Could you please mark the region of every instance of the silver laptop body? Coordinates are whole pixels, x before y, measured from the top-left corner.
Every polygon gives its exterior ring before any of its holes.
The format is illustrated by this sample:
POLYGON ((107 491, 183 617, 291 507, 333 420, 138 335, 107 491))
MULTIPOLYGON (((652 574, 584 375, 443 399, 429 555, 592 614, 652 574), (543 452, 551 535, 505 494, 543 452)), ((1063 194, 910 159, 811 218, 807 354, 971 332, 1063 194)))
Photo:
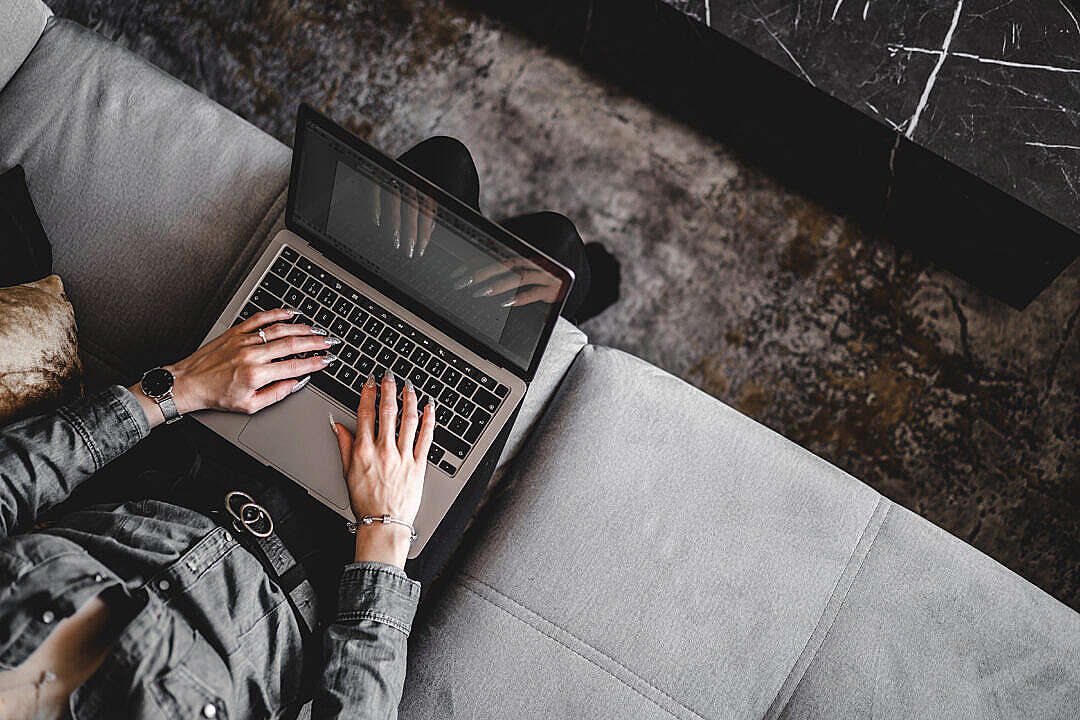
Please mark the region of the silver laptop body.
POLYGON ((437 398, 439 412, 410 559, 419 555, 526 392, 573 279, 571 272, 304 104, 299 109, 285 228, 272 239, 203 340, 204 344, 260 309, 284 306, 302 310, 296 321, 324 327, 346 342, 331 349, 341 360, 315 375, 305 389, 251 416, 214 411, 197 412, 191 416, 259 461, 277 469, 345 519, 354 519, 343 478, 339 450, 328 425, 327 412, 354 432, 356 399, 366 374, 390 367, 402 386, 402 374, 412 379, 419 395, 437 398), (545 300, 507 309, 498 300, 538 291, 532 284, 488 298, 458 287, 464 271, 490 266, 492 261, 511 269, 500 278, 540 278, 545 300), (424 256, 397 245, 426 239, 424 256), (423 225, 431 232, 403 233, 397 223, 423 225))

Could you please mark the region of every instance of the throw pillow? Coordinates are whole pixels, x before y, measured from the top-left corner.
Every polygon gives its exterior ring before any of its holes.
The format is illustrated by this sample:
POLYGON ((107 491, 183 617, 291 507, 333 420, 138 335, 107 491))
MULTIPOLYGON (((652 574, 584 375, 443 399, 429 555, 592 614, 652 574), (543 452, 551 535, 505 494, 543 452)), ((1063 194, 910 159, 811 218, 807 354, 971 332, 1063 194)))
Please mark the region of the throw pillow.
POLYGON ((82 396, 82 365, 78 355, 77 332, 73 309, 66 297, 61 280, 56 274, 52 274, 36 281, 0 289, 0 425, 82 396))

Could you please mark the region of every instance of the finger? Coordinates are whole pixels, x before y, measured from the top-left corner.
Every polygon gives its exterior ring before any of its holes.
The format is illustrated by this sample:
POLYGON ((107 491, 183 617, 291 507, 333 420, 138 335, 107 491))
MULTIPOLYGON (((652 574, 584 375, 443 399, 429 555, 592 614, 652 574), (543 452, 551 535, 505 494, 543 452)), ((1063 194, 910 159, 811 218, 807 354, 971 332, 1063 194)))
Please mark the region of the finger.
POLYGON ((536 302, 553 303, 557 296, 558 289, 547 286, 534 286, 503 302, 502 307, 518 307, 530 304, 536 302))
POLYGON ((394 250, 399 250, 401 246, 401 199, 400 190, 398 187, 392 194, 390 206, 390 211, 392 222, 392 245, 394 250))
POLYGON ((412 454, 412 447, 418 422, 416 394, 411 382, 406 378, 403 399, 403 407, 400 426, 398 434, 398 447, 400 454, 404 457, 412 454))
POLYGON ((307 358, 298 358, 272 363, 257 364, 257 380, 260 387, 282 379, 295 378, 323 370, 337 357, 331 354, 307 358))
POLYGON ((474 272, 470 278, 464 278, 470 282, 459 285, 462 287, 481 283, 504 273, 511 273, 522 267, 528 267, 527 262, 522 259, 516 259, 495 263, 482 267, 474 272))
POLYGON ((370 373, 362 388, 357 411, 357 418, 356 437, 359 447, 368 447, 374 442, 374 433, 375 429, 377 384, 373 376, 370 373))
POLYGON ((379 426, 377 442, 385 447, 394 447, 395 420, 397 410, 396 391, 396 383, 392 371, 387 370, 382 381, 381 393, 379 409, 379 426))
POLYGON ((435 421, 436 402, 433 400, 425 406, 424 413, 420 425, 420 433, 413 450, 414 458, 417 462, 421 463, 425 462, 432 442, 433 432, 435 421))
POLYGON ((403 232, 407 257, 411 259, 414 255, 418 237, 418 225, 419 207, 416 200, 416 194, 414 190, 410 189, 409 194, 405 201, 405 206, 403 214, 403 232))
POLYGON ((348 475, 352 460, 353 436, 343 424, 333 422, 332 427, 337 441, 342 462, 344 476, 348 475))
POLYGON ((549 276, 539 271, 528 271, 520 274, 515 273, 502 276, 494 280, 486 287, 475 292, 473 296, 487 296, 500 294, 524 286, 543 283, 549 276))
POLYGON ((252 412, 256 412, 268 406, 278 402, 288 396, 301 381, 295 378, 291 378, 272 383, 258 390, 253 393, 253 403, 252 412))
POLYGON ((435 223, 435 216, 437 209, 435 201, 428 197, 424 196, 418 230, 419 235, 417 252, 419 257, 423 257, 426 251, 435 223))
POLYGON ((282 308, 264 311, 256 313, 246 320, 238 325, 234 326, 231 330, 234 334, 255 332, 260 328, 275 322, 290 319, 300 311, 282 308))
POLYGON ((337 338, 331 339, 319 334, 297 334, 278 339, 264 344, 259 341, 250 352, 257 362, 268 362, 300 353, 326 350, 341 343, 337 338))
MULTIPOLYGON (((325 335, 326 331, 321 328, 316 329, 310 325, 285 322, 286 323, 276 323, 262 329, 267 338, 268 342, 287 337, 303 335, 325 335)), ((255 338, 258 342, 262 342, 256 331, 255 338)))

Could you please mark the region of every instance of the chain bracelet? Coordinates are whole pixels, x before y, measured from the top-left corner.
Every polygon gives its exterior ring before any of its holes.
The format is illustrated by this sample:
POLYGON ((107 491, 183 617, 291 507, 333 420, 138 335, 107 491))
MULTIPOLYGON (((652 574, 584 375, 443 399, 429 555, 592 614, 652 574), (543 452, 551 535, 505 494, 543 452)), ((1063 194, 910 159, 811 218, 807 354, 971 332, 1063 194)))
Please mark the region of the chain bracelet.
POLYGON ((417 536, 414 526, 410 523, 387 514, 388 515, 377 516, 367 515, 360 518, 356 521, 346 521, 346 529, 350 533, 355 535, 360 525, 371 525, 377 522, 385 524, 396 524, 401 525, 409 529, 410 533, 410 543, 414 542, 417 536))

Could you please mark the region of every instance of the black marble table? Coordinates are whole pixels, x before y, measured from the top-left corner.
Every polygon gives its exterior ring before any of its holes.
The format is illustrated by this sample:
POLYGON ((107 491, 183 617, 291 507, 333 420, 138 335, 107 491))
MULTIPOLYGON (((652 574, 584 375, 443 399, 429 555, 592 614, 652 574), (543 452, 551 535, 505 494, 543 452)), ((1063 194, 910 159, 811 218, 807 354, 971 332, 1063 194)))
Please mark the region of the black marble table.
POLYGON ((1080 253, 1080 16, 1074 0, 595 0, 528 0, 510 4, 478 0, 471 3, 513 20, 698 125, 805 190, 918 253, 931 258, 1009 304, 1022 309, 1080 253))

